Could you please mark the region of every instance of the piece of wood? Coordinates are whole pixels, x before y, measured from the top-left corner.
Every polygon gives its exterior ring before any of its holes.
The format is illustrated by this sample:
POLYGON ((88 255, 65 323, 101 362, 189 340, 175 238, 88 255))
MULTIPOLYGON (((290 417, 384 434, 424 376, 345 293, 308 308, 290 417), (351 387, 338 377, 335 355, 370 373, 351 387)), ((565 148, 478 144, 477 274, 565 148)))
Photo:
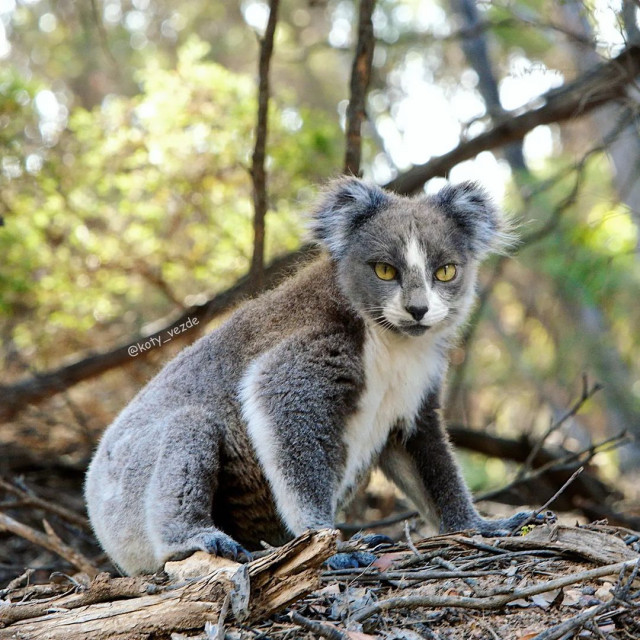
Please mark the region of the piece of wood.
MULTIPOLYGON (((46 603, 25 603, 33 609, 23 609, 19 603, 0 606, 0 622, 6 622, 27 611, 39 617, 19 620, 0 630, 0 640, 117 640, 146 639, 156 633, 168 634, 202 628, 206 622, 217 623, 225 597, 229 595, 235 619, 252 622, 276 612, 319 586, 319 570, 323 562, 335 552, 339 532, 331 530, 314 531, 309 531, 265 557, 244 565, 234 563, 230 566, 224 566, 203 577, 188 579, 177 584, 153 585, 148 577, 110 579, 104 573, 94 580, 87 592, 50 600, 46 603), (116 586, 120 587, 120 599, 116 599, 116 586)), ((189 572, 203 561, 199 558, 185 560, 189 572)), ((175 575, 176 563, 171 563, 175 575)))
POLYGON ((496 546, 513 550, 547 549, 574 554, 599 564, 606 565, 640 558, 640 554, 634 551, 617 537, 585 528, 570 527, 559 524, 536 526, 532 531, 523 536, 507 537, 495 542, 496 546))

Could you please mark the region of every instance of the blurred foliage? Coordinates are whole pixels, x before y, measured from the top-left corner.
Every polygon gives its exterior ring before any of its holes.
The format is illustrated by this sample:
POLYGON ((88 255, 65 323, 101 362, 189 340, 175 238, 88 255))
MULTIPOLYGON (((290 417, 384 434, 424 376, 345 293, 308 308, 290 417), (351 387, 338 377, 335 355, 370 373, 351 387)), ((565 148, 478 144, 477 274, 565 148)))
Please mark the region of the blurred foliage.
MULTIPOLYGON (((155 319, 169 308, 189 303, 195 297, 230 285, 247 267, 251 249, 252 206, 249 174, 256 100, 252 80, 204 59, 210 47, 194 37, 180 49, 175 69, 161 69, 153 59, 135 74, 142 91, 134 97, 109 95, 100 106, 89 111, 79 106, 69 114, 68 124, 53 147, 42 151, 36 169, 28 170, 34 159, 23 152, 27 145, 13 144, 15 167, 12 175, 4 174, 3 201, 7 214, 7 232, 0 235, 0 251, 4 256, 0 302, 5 323, 15 324, 7 335, 22 353, 33 353, 37 367, 56 362, 60 340, 84 345, 87 331, 125 320, 120 329, 131 334, 142 322, 155 319), (30 322, 13 323, 19 313, 28 314, 30 322)), ((268 254, 280 254, 297 246, 300 234, 300 217, 292 210, 298 193, 311 181, 322 180, 339 166, 339 133, 323 114, 278 103, 272 107, 270 196, 277 209, 277 222, 270 226, 268 254)), ((22 92, 25 131, 33 114, 28 108, 39 95, 8 83, 7 102, 22 92)))
MULTIPOLYGON (((246 272, 250 260, 252 205, 249 172, 256 108, 257 38, 265 21, 267 5, 259 0, 230 3, 189 0, 178 5, 167 0, 0 0, 0 213, 6 220, 0 231, 0 356, 6 382, 59 365, 71 356, 110 348, 136 335, 143 325, 223 290, 246 272)), ((595 153, 580 166, 580 160, 595 144, 593 126, 580 123, 536 130, 524 142, 531 175, 515 180, 499 153, 485 153, 451 171, 451 179, 477 178, 490 184, 522 222, 522 236, 541 227, 581 181, 549 235, 525 248, 505 266, 469 348, 454 352, 452 418, 478 427, 493 423, 499 432, 540 431, 578 394, 583 371, 601 379, 609 390, 557 436, 581 443, 616 429, 628 416, 640 416, 640 337, 638 217, 617 195, 614 173, 606 153, 595 153)), ((478 78, 464 59, 459 23, 444 0, 379 0, 374 17, 377 41, 364 145, 364 174, 382 183, 412 165, 452 148, 464 136, 472 136, 491 125, 478 88, 478 78)), ((269 257, 299 246, 303 227, 302 214, 316 184, 339 172, 342 162, 343 132, 356 14, 352 0, 304 3, 283 0, 273 63, 268 166, 271 210, 266 223, 269 257)), ((502 96, 516 108, 575 74, 574 41, 563 33, 561 5, 543 0, 479 3, 481 20, 497 25, 485 32, 502 96)), ((94 420, 90 426, 96 433, 140 384, 172 353, 165 349, 161 355, 72 390, 73 401, 94 420)), ((614 8, 591 2, 584 8, 600 52, 617 52, 623 42, 614 8)), ((494 481, 502 471, 494 466, 473 471, 476 485, 494 481)), ((487 284, 493 265, 481 278, 487 284)))

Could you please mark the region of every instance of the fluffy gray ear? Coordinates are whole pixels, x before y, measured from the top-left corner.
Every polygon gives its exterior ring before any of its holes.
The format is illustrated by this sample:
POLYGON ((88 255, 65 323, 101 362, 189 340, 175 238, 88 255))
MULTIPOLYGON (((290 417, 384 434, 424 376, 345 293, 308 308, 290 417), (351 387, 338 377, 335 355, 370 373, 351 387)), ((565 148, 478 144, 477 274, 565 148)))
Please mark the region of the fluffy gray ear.
POLYGON ((334 180, 328 184, 313 211, 313 219, 310 227, 313 239, 325 245, 335 257, 339 257, 344 251, 349 234, 356 230, 361 224, 373 216, 388 203, 390 198, 383 190, 376 186, 354 177, 344 177, 334 180))
POLYGON ((491 251, 501 253, 514 246, 517 240, 510 221, 506 219, 485 190, 475 182, 464 182, 457 185, 446 185, 436 196, 436 201, 441 210, 458 225, 468 238, 471 251, 480 257, 491 251))

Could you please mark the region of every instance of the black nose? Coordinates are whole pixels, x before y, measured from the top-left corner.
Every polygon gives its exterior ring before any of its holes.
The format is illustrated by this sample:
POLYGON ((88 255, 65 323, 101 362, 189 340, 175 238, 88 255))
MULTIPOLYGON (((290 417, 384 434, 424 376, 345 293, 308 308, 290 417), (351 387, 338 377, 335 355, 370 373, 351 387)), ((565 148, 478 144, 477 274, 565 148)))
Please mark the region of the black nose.
POLYGON ((407 306, 406 309, 411 315, 417 322, 421 320, 427 312, 429 307, 425 306, 407 306))

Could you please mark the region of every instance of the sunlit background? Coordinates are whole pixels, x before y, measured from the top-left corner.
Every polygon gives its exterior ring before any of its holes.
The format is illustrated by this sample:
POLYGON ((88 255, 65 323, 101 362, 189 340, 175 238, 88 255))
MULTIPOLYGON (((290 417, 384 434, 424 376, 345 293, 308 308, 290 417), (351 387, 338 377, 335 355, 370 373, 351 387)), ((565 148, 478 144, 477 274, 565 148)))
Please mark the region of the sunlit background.
MULTIPOLYGON (((0 313, 2 384, 8 385, 98 353, 107 352, 230 287, 248 270, 252 248, 251 154, 254 140, 258 43, 269 13, 266 2, 111 0, 0 0, 0 238, 0 313)), ((547 445, 575 451, 625 430, 640 435, 640 257, 638 250, 640 144, 637 93, 631 86, 626 98, 585 117, 533 129, 509 155, 503 147, 484 151, 451 169, 448 180, 478 179, 519 223, 524 238, 546 228, 537 240, 523 245, 512 260, 490 262, 480 278, 486 301, 463 343, 452 354, 448 415, 451 424, 513 439, 539 436, 570 407, 582 391, 584 376, 605 386, 550 437, 547 445)), ((507 117, 543 106, 541 96, 618 55, 629 43, 638 43, 637 11, 632 3, 523 0, 477 3, 479 29, 470 35, 457 1, 383 0, 373 14, 376 43, 364 130, 363 173, 383 185, 413 167, 450 151, 507 117), (499 105, 487 106, 486 85, 463 47, 474 36, 485 44, 499 105)), ((298 249, 303 241, 305 214, 319 184, 341 172, 350 70, 356 36, 357 4, 347 1, 289 1, 281 6, 273 63, 268 158, 270 209, 267 219, 267 259, 298 249)), ((49 400, 29 406, 0 427, 0 443, 83 468, 103 428, 159 367, 206 327, 201 327, 178 341, 53 394, 49 400)), ((620 469, 629 470, 625 509, 634 504, 632 479, 640 463, 639 449, 629 446, 596 455, 590 466, 609 482, 620 482, 620 469)), ((466 471, 475 490, 503 484, 514 472, 510 461, 467 454, 466 471)), ((438 191, 445 178, 436 176, 423 186, 428 193, 438 191)))

